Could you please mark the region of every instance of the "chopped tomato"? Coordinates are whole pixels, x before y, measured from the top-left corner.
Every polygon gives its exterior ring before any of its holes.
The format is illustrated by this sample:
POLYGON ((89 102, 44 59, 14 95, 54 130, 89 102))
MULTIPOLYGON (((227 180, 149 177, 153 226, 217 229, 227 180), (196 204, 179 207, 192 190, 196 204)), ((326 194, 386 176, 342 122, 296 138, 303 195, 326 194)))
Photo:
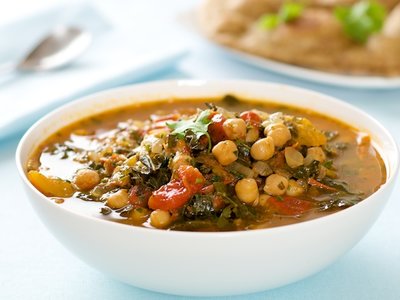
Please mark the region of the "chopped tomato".
POLYGON ((214 113, 210 115, 211 121, 210 125, 208 127, 208 132, 210 135, 211 139, 213 143, 217 143, 219 142, 227 139, 227 137, 223 128, 223 123, 224 123, 226 119, 222 114, 216 113, 214 113))
POLYGON ((261 123, 261 119, 259 115, 257 113, 250 111, 245 111, 240 114, 240 118, 242 119, 248 124, 254 127, 260 127, 261 123))
POLYGON ((288 196, 285 196, 281 199, 279 199, 274 197, 270 197, 267 201, 267 205, 270 210, 275 213, 280 215, 293 216, 300 215, 313 208, 314 206, 312 202, 288 196))
POLYGON ((148 202, 149 207, 154 210, 156 209, 169 210, 178 208, 184 205, 193 195, 197 193, 203 188, 205 181, 204 177, 199 170, 191 166, 187 165, 183 165, 178 168, 175 174, 177 178, 172 180, 168 183, 152 193, 148 202))
POLYGON ((191 194, 187 188, 183 184, 181 181, 175 179, 166 184, 162 186, 157 190, 153 192, 149 199, 148 204, 149 208, 156 210, 156 209, 169 210, 181 207, 191 198, 191 194))
POLYGON ((204 186, 205 180, 205 179, 199 170, 189 165, 181 165, 176 172, 177 177, 181 180, 184 186, 193 194, 195 194, 200 191, 203 186, 204 186))

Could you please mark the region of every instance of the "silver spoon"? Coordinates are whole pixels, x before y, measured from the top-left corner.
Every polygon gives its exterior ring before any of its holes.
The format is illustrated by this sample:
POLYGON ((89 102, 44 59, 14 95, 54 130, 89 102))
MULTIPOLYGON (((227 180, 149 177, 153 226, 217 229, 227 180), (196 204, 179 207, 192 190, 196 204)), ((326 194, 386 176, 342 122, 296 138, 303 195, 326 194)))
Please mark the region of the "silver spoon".
POLYGON ((0 66, 0 73, 8 73, 14 71, 27 71, 31 72, 36 71, 46 71, 62 67, 70 63, 83 53, 88 48, 92 41, 92 37, 90 33, 79 28, 73 27, 57 27, 45 37, 18 63, 10 63, 0 66))

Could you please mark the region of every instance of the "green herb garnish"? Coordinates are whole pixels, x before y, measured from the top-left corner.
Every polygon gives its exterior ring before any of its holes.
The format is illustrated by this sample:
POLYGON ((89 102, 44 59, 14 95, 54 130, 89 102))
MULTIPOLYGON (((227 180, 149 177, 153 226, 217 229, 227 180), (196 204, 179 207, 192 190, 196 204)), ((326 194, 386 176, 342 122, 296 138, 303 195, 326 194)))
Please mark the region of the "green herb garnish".
POLYGON ((304 5, 299 3, 285 3, 281 8, 279 12, 279 16, 282 21, 285 22, 290 22, 296 20, 302 13, 304 9, 304 5))
POLYGON ((262 16, 259 21, 260 26, 264 29, 270 30, 275 28, 282 23, 286 23, 291 22, 297 19, 302 13, 304 9, 304 5, 299 3, 294 3, 288 2, 281 6, 280 11, 276 14, 266 14, 262 16))
POLYGON ((204 134, 208 138, 209 150, 211 149, 211 140, 210 136, 208 132, 208 127, 211 123, 210 114, 211 112, 208 110, 204 110, 195 118, 190 119, 186 120, 182 120, 172 123, 167 123, 166 125, 173 130, 170 135, 174 135, 183 140, 188 132, 194 134, 198 141, 204 134))
POLYGON ((344 31, 348 37, 357 42, 363 43, 367 41, 368 37, 372 34, 380 31, 384 23, 387 13, 387 12, 384 6, 377 2, 372 0, 363 0, 350 7, 337 7, 334 11, 336 18, 341 22, 344 31))

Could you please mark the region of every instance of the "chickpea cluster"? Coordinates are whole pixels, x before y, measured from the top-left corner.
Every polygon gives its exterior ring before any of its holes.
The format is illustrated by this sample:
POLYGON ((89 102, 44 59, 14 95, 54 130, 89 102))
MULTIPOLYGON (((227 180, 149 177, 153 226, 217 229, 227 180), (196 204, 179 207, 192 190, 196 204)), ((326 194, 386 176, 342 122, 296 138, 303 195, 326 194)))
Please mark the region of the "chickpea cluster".
POLYGON ((238 149, 235 141, 241 140, 251 144, 250 155, 254 159, 253 168, 254 177, 240 179, 235 186, 236 195, 243 203, 256 205, 263 203, 268 197, 285 195, 292 196, 298 196, 304 193, 306 188, 304 182, 290 178, 290 175, 283 173, 281 174, 265 171, 268 166, 268 161, 279 151, 283 151, 286 164, 291 168, 297 168, 304 165, 308 165, 315 160, 322 162, 326 159, 325 154, 321 147, 312 147, 308 148, 306 157, 288 142, 292 140, 291 132, 284 122, 284 116, 280 113, 276 113, 268 116, 259 116, 264 118, 260 128, 252 126, 248 126, 244 120, 240 118, 235 118, 227 119, 223 124, 224 131, 228 139, 220 142, 213 147, 212 153, 218 162, 223 166, 227 166, 238 160, 238 149), (261 189, 256 180, 259 175, 266 178, 261 189), (263 132, 263 137, 259 132, 263 132))
MULTIPOLYGON (((264 205, 270 197, 282 196, 286 195, 294 197, 302 195, 307 190, 307 183, 301 180, 292 179, 290 174, 279 169, 273 169, 272 162, 278 153, 288 167, 293 169, 309 165, 314 161, 324 162, 326 158, 324 151, 320 146, 308 147, 306 153, 304 149, 300 152, 297 143, 288 126, 289 124, 282 113, 277 113, 270 115, 262 112, 251 111, 252 116, 256 118, 257 122, 227 113, 225 121, 221 124, 224 135, 224 140, 218 142, 212 147, 211 151, 217 162, 226 169, 235 168, 242 176, 239 181, 233 176, 235 194, 240 201, 248 205, 264 205), (238 162, 239 155, 238 142, 245 143, 249 148, 250 166, 245 165, 238 162)), ((101 199, 109 208, 116 210, 126 207, 132 200, 132 195, 129 183, 129 176, 120 176, 126 168, 131 168, 140 164, 139 158, 142 152, 127 157, 122 154, 105 155, 105 153, 99 153, 91 152, 90 155, 97 155, 96 161, 101 162, 101 158, 108 157, 104 162, 104 171, 113 187, 118 187, 118 189, 108 189, 102 194, 101 199)), ((168 159, 168 168, 173 174, 181 165, 194 165, 195 159, 187 148, 185 141, 178 139, 173 148, 168 148, 166 129, 156 129, 144 136, 137 148, 149 155, 165 155, 168 159)), ((145 206, 140 210, 134 209, 130 218, 142 221, 149 220, 150 224, 157 228, 167 228, 174 220, 176 212, 172 211, 157 209, 153 211, 145 206)), ((84 168, 77 171, 74 176, 72 182, 77 191, 88 192, 104 182, 104 173, 88 168, 84 168)), ((112 149, 105 148, 105 151, 112 153, 112 149)))

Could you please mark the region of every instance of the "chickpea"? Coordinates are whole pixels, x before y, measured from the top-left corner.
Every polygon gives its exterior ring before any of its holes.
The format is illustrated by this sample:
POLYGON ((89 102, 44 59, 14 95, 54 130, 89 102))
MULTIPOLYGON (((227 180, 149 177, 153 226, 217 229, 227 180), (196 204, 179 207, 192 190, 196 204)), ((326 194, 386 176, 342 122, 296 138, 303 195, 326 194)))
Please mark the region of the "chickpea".
POLYGON ((288 183, 288 186, 286 192, 287 195, 290 196, 296 197, 299 196, 304 193, 304 189, 302 185, 299 184, 296 180, 290 179, 288 183))
POLYGON ((223 124, 223 129, 227 137, 232 140, 236 140, 239 139, 244 140, 246 136, 246 124, 244 120, 240 118, 233 118, 231 119, 227 119, 223 124))
POLYGON ((302 154, 294 148, 292 147, 286 147, 284 153, 286 161, 286 162, 290 168, 296 168, 304 164, 304 158, 302 154))
POLYGON ((273 174, 269 176, 268 176, 264 187, 264 191, 268 194, 273 196, 277 196, 285 194, 286 191, 288 186, 288 179, 287 179, 283 176, 277 174, 273 174))
POLYGON ((317 160, 315 161, 323 162, 326 160, 326 156, 322 148, 320 147, 311 147, 307 149, 307 154, 304 163, 306 164, 304 165, 309 165, 312 161, 317 160))
POLYGON ((252 127, 247 132, 245 140, 246 142, 251 143, 255 142, 259 137, 259 132, 258 128, 252 127))
POLYGON ((250 150, 250 153, 253 158, 257 160, 267 160, 271 158, 274 154, 275 148, 273 139, 270 137, 266 137, 255 142, 252 146, 250 150))
POLYGON ((235 190, 236 194, 240 201, 244 202, 244 203, 248 204, 252 203, 258 199, 259 195, 258 186, 256 180, 252 178, 246 178, 238 181, 235 186, 235 190))
POLYGON ((273 140, 276 147, 281 147, 287 142, 291 139, 291 135, 290 131, 287 127, 287 126, 282 123, 275 123, 267 126, 264 131, 265 136, 271 136, 273 140))
POLYGON ((157 209, 150 214, 150 221, 151 225, 155 227, 160 229, 165 228, 170 224, 171 220, 171 216, 169 212, 164 210, 157 209))
POLYGON ((121 189, 116 192, 108 195, 106 202, 106 205, 113 209, 118 209, 123 207, 129 203, 128 197, 128 193, 126 189, 121 189))
POLYGON ((233 141, 227 140, 220 142, 212 148, 212 153, 220 164, 224 166, 228 165, 232 163, 238 159, 237 154, 238 150, 236 145, 233 141))
POLYGON ((79 190, 83 190, 83 191, 92 189, 94 187, 100 182, 100 176, 97 171, 89 169, 81 169, 76 172, 76 173, 74 177, 73 182, 79 190))

